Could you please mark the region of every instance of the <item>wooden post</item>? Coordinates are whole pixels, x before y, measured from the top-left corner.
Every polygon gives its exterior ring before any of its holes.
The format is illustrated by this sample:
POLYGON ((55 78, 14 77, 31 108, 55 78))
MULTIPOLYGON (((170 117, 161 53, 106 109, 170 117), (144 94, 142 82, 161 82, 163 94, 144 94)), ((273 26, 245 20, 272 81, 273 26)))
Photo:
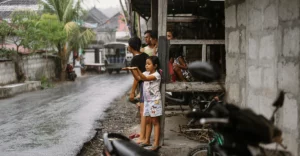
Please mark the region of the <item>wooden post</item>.
MULTIPOLYGON (((167 13, 168 1, 166 0, 159 0, 158 3, 158 12, 155 14, 159 15, 157 20, 158 24, 158 31, 159 41, 158 50, 161 68, 163 72, 162 79, 161 89, 162 103, 162 109, 163 113, 160 120, 161 131, 160 132, 160 143, 161 147, 164 143, 165 117, 165 100, 166 84, 168 80, 168 75, 169 49, 169 43, 166 36, 167 26, 167 13)), ((155 18, 153 18, 153 22, 155 23, 155 18)), ((155 27, 151 28, 154 30, 155 27)), ((153 3, 154 0, 152 0, 153 3)))
POLYGON ((168 80, 168 68, 167 63, 168 65, 168 59, 167 59, 169 54, 168 51, 169 51, 168 49, 169 45, 166 36, 160 36, 159 39, 159 43, 158 47, 159 51, 158 51, 160 63, 162 71, 161 91, 162 109, 163 113, 160 119, 160 124, 161 128, 160 135, 160 146, 162 146, 164 142, 164 136, 165 118, 165 100, 166 84, 168 80))
POLYGON ((202 47, 202 62, 206 62, 206 44, 203 44, 202 47))
POLYGON ((211 48, 208 44, 207 49, 207 62, 210 63, 211 61, 211 53, 210 48, 211 48))
POLYGON ((152 26, 152 30, 154 31, 158 31, 158 0, 151 0, 151 10, 152 26))
POLYGON ((138 17, 137 22, 137 26, 138 28, 137 33, 139 38, 142 38, 141 29, 141 25, 140 20, 141 16, 137 13, 137 19, 138 17))

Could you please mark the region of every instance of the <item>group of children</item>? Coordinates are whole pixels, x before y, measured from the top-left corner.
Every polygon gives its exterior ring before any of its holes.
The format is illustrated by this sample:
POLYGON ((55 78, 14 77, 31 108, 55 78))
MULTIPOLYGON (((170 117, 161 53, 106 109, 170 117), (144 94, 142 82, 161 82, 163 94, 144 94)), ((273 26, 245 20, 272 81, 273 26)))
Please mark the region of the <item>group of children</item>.
MULTIPOLYGON (((155 53, 148 53, 153 55, 151 56, 141 51, 141 40, 137 37, 132 37, 128 42, 129 46, 128 47, 128 51, 134 54, 134 56, 131 62, 131 67, 122 68, 125 70, 130 70, 134 78, 134 81, 131 94, 131 101, 134 94, 134 92, 139 84, 140 96, 140 101, 141 129, 140 136, 137 142, 139 144, 143 147, 147 146, 151 146, 150 142, 150 138, 152 130, 152 127, 154 127, 154 141, 150 150, 156 151, 160 148, 159 144, 160 132, 160 117, 162 114, 162 108, 161 95, 160 90, 161 76, 158 70, 160 69, 159 60, 155 53)), ((150 41, 154 42, 150 37, 150 41)))

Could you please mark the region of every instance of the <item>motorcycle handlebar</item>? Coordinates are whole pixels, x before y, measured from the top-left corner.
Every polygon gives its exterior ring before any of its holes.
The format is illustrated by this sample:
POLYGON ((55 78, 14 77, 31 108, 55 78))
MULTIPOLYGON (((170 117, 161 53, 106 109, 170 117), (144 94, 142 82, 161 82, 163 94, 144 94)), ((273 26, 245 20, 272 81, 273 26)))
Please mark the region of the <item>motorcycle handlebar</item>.
POLYGON ((227 118, 204 118, 200 119, 200 121, 201 124, 212 123, 222 123, 226 124, 229 123, 229 119, 227 118))

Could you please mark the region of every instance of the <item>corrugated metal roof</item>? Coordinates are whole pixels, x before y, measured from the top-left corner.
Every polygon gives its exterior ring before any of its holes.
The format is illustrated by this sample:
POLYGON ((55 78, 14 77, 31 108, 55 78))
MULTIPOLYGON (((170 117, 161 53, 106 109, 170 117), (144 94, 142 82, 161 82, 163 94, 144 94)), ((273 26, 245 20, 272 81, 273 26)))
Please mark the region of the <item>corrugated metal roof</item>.
POLYGON ((38 0, 0 0, 0 18, 7 19, 5 18, 9 18, 10 14, 16 9, 27 9, 37 8, 38 0))
POLYGON ((13 11, 0 11, 0 18, 3 18, 4 19, 9 17, 12 12, 13 11))
POLYGON ((118 13, 116 14, 110 18, 97 29, 97 31, 117 31, 118 27, 119 29, 119 24, 120 16, 122 16, 122 14, 120 13, 118 13))
POLYGON ((36 0, 1 0, 0 3, 0 5, 29 5, 38 4, 38 1, 36 0))
MULTIPOLYGON (((224 2, 211 1, 201 0, 168 0, 168 13, 169 15, 176 14, 192 14, 192 15, 204 17, 214 19, 215 13, 218 12, 224 17, 224 2)), ((135 11, 139 13, 143 18, 146 18, 151 16, 151 0, 132 0, 132 5, 133 11, 135 11)))
POLYGON ((108 17, 101 12, 101 11, 94 7, 95 8, 92 8, 88 13, 88 17, 87 15, 86 21, 92 23, 96 23, 101 24, 105 22, 108 18, 108 17))

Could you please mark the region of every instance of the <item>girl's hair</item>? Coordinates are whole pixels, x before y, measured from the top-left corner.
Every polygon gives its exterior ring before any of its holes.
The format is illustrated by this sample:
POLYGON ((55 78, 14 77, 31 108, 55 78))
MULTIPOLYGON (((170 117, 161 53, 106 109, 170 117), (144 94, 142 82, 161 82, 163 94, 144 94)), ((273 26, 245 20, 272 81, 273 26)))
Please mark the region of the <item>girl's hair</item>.
POLYGON ((135 37, 130 38, 128 41, 128 45, 136 51, 140 51, 141 43, 141 42, 140 38, 139 38, 135 36, 135 37))
POLYGON ((159 58, 156 56, 150 56, 146 59, 150 59, 153 65, 155 65, 156 63, 157 67, 156 70, 159 71, 160 67, 160 65, 159 58))
POLYGON ((174 39, 175 37, 176 39, 177 35, 176 31, 172 29, 168 29, 167 32, 170 32, 172 35, 174 39))

